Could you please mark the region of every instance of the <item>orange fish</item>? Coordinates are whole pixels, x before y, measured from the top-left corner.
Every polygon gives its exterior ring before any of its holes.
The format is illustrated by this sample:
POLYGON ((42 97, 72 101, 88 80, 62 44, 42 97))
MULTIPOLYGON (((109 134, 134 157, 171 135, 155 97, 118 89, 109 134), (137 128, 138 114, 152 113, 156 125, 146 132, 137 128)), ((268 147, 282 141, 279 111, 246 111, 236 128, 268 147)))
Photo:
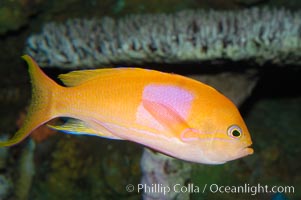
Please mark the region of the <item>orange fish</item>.
POLYGON ((171 156, 188 161, 209 164, 219 164, 248 155, 253 153, 253 149, 248 147, 252 144, 248 130, 237 108, 230 100, 208 85, 183 76, 144 69, 134 68, 121 68, 75 71, 58 76, 67 87, 60 86, 44 74, 33 59, 26 54, 23 58, 28 63, 32 86, 32 99, 27 116, 22 127, 9 141, 0 142, 0 146, 10 146, 18 143, 25 139, 36 128, 54 118, 61 117, 71 118, 66 124, 58 126, 51 126, 52 128, 73 134, 88 134, 113 139, 127 140, 139 143, 171 156))

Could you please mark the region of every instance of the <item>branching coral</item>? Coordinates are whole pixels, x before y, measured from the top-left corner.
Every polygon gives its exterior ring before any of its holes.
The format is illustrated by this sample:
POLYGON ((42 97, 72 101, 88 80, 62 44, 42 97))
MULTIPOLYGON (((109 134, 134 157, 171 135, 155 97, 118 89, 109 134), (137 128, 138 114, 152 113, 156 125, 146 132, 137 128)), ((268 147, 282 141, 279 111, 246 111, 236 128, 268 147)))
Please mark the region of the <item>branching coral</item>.
POLYGON ((240 11, 207 11, 203 10, 193 11, 184 11, 173 14, 160 14, 132 15, 116 20, 109 17, 101 19, 71 19, 64 23, 49 23, 44 26, 41 33, 33 35, 28 38, 25 52, 32 56, 43 66, 57 66, 75 68, 82 68, 119 63, 139 64, 151 62, 159 63, 197 62, 206 60, 229 59, 234 61, 251 59, 260 64, 267 62, 278 64, 285 64, 289 63, 300 64, 301 50, 301 11, 293 12, 283 9, 254 8, 240 11))

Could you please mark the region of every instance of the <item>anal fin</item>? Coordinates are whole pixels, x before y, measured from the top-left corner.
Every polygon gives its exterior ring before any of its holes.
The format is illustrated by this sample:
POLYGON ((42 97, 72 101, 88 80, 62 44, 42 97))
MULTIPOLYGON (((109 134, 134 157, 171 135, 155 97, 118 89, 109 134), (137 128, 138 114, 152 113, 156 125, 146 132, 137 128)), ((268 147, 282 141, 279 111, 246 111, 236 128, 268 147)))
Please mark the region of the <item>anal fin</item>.
POLYGON ((113 135, 104 128, 102 130, 100 126, 99 126, 97 130, 96 130, 92 128, 83 121, 76 119, 69 119, 67 122, 62 125, 50 125, 48 124, 47 126, 55 130, 60 131, 61 131, 68 134, 83 135, 89 135, 102 137, 110 139, 122 139, 118 137, 113 135))

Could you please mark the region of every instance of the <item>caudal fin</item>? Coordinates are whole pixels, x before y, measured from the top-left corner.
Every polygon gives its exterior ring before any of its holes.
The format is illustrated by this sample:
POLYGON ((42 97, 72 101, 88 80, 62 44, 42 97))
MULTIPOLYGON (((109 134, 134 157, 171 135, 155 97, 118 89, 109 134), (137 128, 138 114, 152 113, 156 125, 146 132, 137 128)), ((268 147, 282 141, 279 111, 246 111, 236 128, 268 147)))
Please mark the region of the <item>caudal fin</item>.
POLYGON ((32 87, 32 96, 31 103, 29 107, 27 115, 22 126, 12 138, 7 141, 0 141, 0 147, 7 146, 11 146, 16 144, 20 142, 26 138, 30 133, 42 124, 46 122, 55 117, 55 113, 53 113, 52 105, 53 99, 53 94, 59 90, 63 86, 60 86, 44 74, 35 61, 28 55, 21 56, 27 63, 29 67, 28 69, 31 81, 32 87))

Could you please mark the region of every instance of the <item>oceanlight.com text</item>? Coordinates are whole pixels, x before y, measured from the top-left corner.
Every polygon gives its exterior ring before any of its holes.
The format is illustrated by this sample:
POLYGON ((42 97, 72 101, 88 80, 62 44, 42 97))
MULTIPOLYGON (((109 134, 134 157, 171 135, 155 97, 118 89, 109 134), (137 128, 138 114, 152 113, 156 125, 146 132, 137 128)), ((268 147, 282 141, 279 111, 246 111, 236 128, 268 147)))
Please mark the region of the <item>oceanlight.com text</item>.
POLYGON ((143 184, 137 184, 136 186, 132 184, 128 184, 125 189, 129 192, 146 193, 160 193, 166 195, 171 192, 176 193, 208 193, 206 192, 215 193, 223 193, 228 194, 232 193, 243 194, 247 194, 254 195, 262 193, 281 193, 294 194, 295 190, 294 186, 274 186, 264 185, 259 183, 256 185, 251 185, 246 183, 242 185, 230 186, 221 185, 217 184, 205 184, 201 186, 190 183, 186 185, 176 184, 172 185, 156 184, 149 184, 151 185, 143 184))
POLYGON ((293 187, 295 186, 277 186, 261 185, 259 182, 257 185, 243 184, 245 185, 235 186, 226 186, 215 184, 211 184, 209 187, 209 191, 212 193, 245 193, 249 194, 254 195, 261 193, 294 193, 295 188, 293 187))

